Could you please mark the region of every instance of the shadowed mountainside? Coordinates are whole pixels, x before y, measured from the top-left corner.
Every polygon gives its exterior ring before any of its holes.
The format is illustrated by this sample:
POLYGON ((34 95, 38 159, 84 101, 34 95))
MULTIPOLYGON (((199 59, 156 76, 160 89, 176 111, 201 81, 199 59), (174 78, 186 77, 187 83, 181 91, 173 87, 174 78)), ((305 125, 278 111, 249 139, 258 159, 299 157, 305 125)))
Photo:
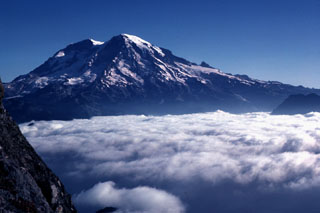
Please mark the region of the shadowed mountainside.
POLYGON ((273 110, 272 114, 278 115, 283 114, 291 115, 294 114, 303 114, 311 112, 320 112, 320 96, 312 93, 313 94, 305 95, 301 94, 293 95, 289 96, 286 100, 273 110))

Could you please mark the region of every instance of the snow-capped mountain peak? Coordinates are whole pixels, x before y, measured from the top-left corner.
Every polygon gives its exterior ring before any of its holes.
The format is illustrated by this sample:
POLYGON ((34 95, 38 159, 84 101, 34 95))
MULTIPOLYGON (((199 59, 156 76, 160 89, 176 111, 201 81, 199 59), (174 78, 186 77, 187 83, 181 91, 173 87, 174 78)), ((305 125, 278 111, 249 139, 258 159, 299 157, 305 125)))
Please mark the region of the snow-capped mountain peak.
POLYGON ((271 110, 290 94, 312 92, 320 95, 320 91, 273 82, 256 80, 244 75, 232 75, 221 71, 204 62, 199 65, 180 57, 175 56, 170 50, 158 47, 136 36, 127 34, 122 34, 112 38, 108 41, 104 42, 88 39, 72 44, 58 51, 44 63, 29 73, 18 77, 10 83, 5 84, 6 100, 9 109, 14 116, 23 114, 25 118, 15 118, 21 121, 29 120, 41 112, 46 114, 40 118, 64 118, 85 117, 95 115, 127 113, 166 113, 170 112, 179 113, 186 112, 209 111, 215 109, 234 111, 271 110))
POLYGON ((163 57, 165 56, 165 55, 161 49, 161 48, 158 47, 153 45, 149 42, 144 40, 141 38, 137 36, 126 34, 121 34, 125 40, 127 45, 130 44, 134 43, 135 45, 141 49, 147 50, 152 52, 155 51, 163 57))
POLYGON ((134 35, 131 35, 123 33, 123 34, 120 35, 122 36, 128 40, 132 42, 133 42, 139 46, 141 46, 148 45, 146 46, 150 47, 153 45, 147 41, 146 41, 139 37, 134 35))

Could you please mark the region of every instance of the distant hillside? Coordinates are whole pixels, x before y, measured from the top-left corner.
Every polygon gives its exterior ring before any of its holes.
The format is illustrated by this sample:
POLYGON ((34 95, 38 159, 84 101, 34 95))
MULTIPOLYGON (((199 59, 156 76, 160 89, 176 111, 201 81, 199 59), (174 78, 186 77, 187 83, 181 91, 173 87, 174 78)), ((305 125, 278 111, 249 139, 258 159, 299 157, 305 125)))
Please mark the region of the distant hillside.
POLYGON ((320 96, 315 94, 304 95, 302 94, 298 94, 296 95, 292 95, 285 99, 283 103, 281 103, 278 107, 273 110, 272 114, 278 115, 281 114, 286 114, 290 115, 295 114, 303 114, 311 112, 320 112, 320 96))

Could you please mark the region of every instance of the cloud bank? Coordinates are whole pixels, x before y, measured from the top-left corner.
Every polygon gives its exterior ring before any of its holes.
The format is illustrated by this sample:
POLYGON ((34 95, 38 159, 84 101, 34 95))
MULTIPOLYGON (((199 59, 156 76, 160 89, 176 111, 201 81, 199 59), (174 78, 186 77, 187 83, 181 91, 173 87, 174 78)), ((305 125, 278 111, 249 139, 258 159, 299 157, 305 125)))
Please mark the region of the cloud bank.
POLYGON ((90 189, 86 191, 84 191, 74 196, 74 202, 78 205, 90 205, 102 208, 108 206, 121 208, 121 212, 141 212, 155 213, 166 212, 179 213, 184 212, 184 208, 180 200, 174 196, 164 191, 148 187, 137 187, 132 189, 128 189, 124 188, 120 189, 116 188, 114 182, 109 181, 107 182, 99 183, 95 185, 90 189))
MULTIPOLYGON (((39 153, 54 165, 56 156, 68 156, 68 160, 62 167, 62 173, 73 178, 86 177, 98 177, 104 181, 117 177, 120 181, 128 178, 136 184, 145 183, 151 183, 157 186, 163 185, 169 191, 168 184, 177 183, 187 186, 205 183, 211 186, 217 186, 227 181, 242 185, 256 184, 260 190, 270 191, 283 189, 298 190, 304 190, 320 186, 320 113, 310 113, 305 115, 283 116, 274 116, 267 113, 252 113, 236 115, 219 111, 210 113, 158 116, 138 116, 134 115, 122 116, 96 117, 89 120, 57 121, 44 121, 36 122, 32 125, 22 124, 20 129, 39 153)), ((182 197, 183 192, 176 189, 175 193, 182 197)))

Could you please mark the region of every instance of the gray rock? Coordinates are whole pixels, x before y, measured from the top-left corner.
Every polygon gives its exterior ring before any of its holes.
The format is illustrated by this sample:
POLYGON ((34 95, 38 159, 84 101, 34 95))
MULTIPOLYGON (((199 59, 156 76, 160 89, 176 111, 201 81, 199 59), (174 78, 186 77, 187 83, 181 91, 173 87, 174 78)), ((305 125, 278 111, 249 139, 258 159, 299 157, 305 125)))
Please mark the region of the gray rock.
POLYGON ((8 114, 2 105, 3 89, 1 82, 0 83, 0 166, 0 212, 60 212, 76 212, 71 200, 71 196, 66 192, 63 185, 55 174, 49 169, 27 141, 20 131, 19 128, 8 114))

